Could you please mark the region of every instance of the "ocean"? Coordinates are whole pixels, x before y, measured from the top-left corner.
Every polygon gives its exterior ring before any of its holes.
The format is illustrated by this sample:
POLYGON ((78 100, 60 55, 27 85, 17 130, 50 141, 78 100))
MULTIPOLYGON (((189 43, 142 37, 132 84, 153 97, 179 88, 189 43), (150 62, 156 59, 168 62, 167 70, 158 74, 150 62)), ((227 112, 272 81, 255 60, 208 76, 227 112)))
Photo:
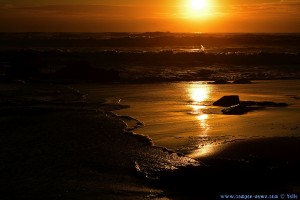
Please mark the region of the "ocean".
POLYGON ((254 33, 242 34, 235 33, 229 34, 183 33, 152 32, 148 33, 0 33, 0 40, 1 64, 4 68, 11 64, 15 65, 27 63, 33 68, 38 68, 38 72, 49 73, 57 71, 71 62, 85 62, 85 64, 100 68, 113 69, 117 70, 123 82, 143 82, 196 81, 220 79, 227 79, 232 80, 241 78, 256 79, 270 79, 299 78, 300 35, 295 33, 291 34, 254 33))

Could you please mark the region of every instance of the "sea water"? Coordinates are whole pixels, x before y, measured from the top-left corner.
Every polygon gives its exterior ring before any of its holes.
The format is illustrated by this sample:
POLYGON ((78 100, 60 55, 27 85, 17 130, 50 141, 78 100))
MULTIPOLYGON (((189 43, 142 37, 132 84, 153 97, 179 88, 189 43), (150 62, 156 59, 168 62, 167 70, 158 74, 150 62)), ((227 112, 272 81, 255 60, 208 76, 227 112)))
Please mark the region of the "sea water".
POLYGON ((137 133, 149 136, 155 145, 166 147, 175 151, 196 157, 206 156, 217 151, 218 147, 240 140, 257 137, 298 136, 300 131, 299 125, 300 72, 299 68, 300 60, 300 37, 298 33, 277 34, 249 33, 242 34, 180 33, 156 32, 152 33, 0 33, 1 70, 0 75, 4 77, 8 68, 15 65, 35 67, 47 77, 67 65, 84 63, 88 66, 99 68, 113 69, 120 75, 120 82, 116 84, 82 84, 74 86, 82 92, 88 94, 89 100, 96 101, 103 98, 114 104, 127 104, 130 108, 117 111, 116 114, 130 116, 144 123, 143 127, 133 130, 137 133), (241 115, 223 115, 221 107, 212 106, 213 102, 225 95, 238 95, 242 101, 267 101, 288 103, 288 107, 267 107, 241 115), (232 81, 241 78, 254 80, 252 84, 228 84, 222 85, 208 84, 208 80, 223 79, 232 81))
POLYGON ((300 80, 257 80, 250 84, 226 84, 222 85, 210 84, 206 82, 184 82, 140 84, 90 85, 84 85, 76 86, 83 92, 87 93, 89 99, 95 101, 98 99, 105 98, 111 103, 130 105, 130 108, 116 111, 117 115, 123 115, 130 116, 144 123, 143 127, 133 130, 137 133, 149 136, 153 141, 154 145, 166 147, 172 150, 195 158, 212 155, 222 148, 226 145, 236 141, 254 138, 269 137, 281 137, 300 136, 300 80), (284 102, 289 105, 286 107, 266 107, 241 115, 224 115, 222 112, 223 107, 212 106, 213 102, 226 95, 239 95, 241 101, 270 101, 278 103, 284 102))

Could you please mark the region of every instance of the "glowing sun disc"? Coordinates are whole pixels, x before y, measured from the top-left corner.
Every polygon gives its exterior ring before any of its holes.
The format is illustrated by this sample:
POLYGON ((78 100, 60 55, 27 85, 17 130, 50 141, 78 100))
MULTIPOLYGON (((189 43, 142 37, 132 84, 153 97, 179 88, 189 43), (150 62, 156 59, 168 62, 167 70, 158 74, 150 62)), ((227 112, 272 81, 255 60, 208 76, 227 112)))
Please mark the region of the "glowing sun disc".
POLYGON ((206 4, 205 0, 191 0, 190 3, 190 5, 191 9, 196 10, 202 10, 206 8, 206 4))

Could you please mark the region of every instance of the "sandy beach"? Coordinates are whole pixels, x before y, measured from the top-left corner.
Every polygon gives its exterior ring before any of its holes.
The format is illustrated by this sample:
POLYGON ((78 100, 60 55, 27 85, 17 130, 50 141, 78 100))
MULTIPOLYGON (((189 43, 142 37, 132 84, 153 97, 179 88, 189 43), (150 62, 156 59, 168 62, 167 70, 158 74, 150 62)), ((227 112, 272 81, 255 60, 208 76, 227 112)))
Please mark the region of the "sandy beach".
POLYGON ((198 165, 197 161, 162 149, 151 146, 151 142, 145 137, 140 136, 124 131, 126 124, 108 111, 115 109, 120 109, 120 106, 113 106, 101 102, 92 105, 84 101, 77 91, 64 86, 46 85, 15 84, 5 86, 6 90, 1 92, 1 155, 1 165, 0 169, 1 179, 1 199, 131 199, 164 198, 163 190, 148 185, 142 173, 137 170, 137 166, 145 166, 146 171, 166 171, 189 165, 198 165))
POLYGON ((1 95, 1 160, 0 172, 1 178, 1 199, 196 199, 200 198, 211 199, 220 199, 220 195, 233 194, 267 194, 271 195, 290 194, 298 194, 300 190, 299 156, 300 150, 300 139, 296 137, 288 137, 245 140, 225 145, 223 150, 213 156, 202 158, 198 161, 153 145, 150 139, 126 130, 126 123, 110 111, 123 108, 127 106, 107 104, 104 100, 97 102, 89 103, 79 91, 66 86, 46 84, 11 84, 2 88, 1 95))

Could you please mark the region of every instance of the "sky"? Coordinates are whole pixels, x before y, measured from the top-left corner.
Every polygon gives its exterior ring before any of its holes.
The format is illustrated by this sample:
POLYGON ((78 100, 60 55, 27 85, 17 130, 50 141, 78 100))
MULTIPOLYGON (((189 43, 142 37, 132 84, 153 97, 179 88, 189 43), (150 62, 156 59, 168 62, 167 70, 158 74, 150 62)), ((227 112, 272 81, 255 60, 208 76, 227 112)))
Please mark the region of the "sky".
POLYGON ((133 0, 0 0, 0 31, 3 32, 109 32, 147 32, 158 31, 181 32, 213 32, 213 33, 226 32, 300 32, 300 0, 199 0, 203 1, 199 7, 197 2, 193 4, 191 0, 153 0, 149 1, 133 0))

